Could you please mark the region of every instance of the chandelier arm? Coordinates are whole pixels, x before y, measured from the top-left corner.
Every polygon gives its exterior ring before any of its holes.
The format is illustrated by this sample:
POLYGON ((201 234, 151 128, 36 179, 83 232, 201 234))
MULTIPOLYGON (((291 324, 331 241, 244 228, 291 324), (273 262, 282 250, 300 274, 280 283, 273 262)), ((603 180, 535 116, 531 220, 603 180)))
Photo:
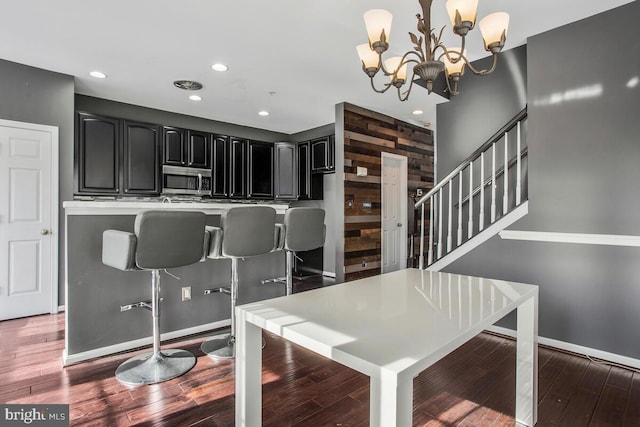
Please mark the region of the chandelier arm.
POLYGON ((407 100, 413 86, 414 81, 413 77, 415 76, 415 73, 411 80, 409 86, 405 92, 404 91, 404 95, 406 96, 402 97, 400 87, 399 87, 397 91, 399 100, 402 102, 407 100))
POLYGON ((374 91, 378 93, 384 93, 392 86, 391 83, 384 84, 385 88, 381 90, 376 88, 375 86, 374 79, 372 76, 370 79, 371 86, 374 91))
POLYGON ((495 70, 497 63, 497 53, 493 53, 492 55, 493 57, 493 61, 492 65, 490 69, 479 70, 473 67, 466 57, 463 56, 464 59, 466 64, 473 73, 477 75, 486 75, 491 73, 495 70))
MULTIPOLYGON (((415 51, 407 51, 402 57, 399 63, 398 68, 399 69, 406 64, 413 63, 417 64, 424 61, 424 57, 419 52, 415 51), (418 59, 405 59, 411 54, 417 55, 418 59)), ((396 74, 398 72, 389 72, 384 65, 384 61, 380 58, 379 62, 380 68, 383 72, 385 76, 391 76, 396 74)))

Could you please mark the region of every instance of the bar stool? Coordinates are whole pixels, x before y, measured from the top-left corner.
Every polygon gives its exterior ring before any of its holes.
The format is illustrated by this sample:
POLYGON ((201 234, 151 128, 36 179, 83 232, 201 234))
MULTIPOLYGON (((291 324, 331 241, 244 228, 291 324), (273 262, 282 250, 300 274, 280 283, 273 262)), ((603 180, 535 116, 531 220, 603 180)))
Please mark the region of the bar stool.
POLYGON ((116 371, 116 378, 121 382, 128 385, 138 385, 159 383, 179 376, 190 370, 196 363, 195 355, 185 350, 176 349, 160 350, 160 270, 184 266, 198 262, 202 258, 205 236, 203 232, 206 221, 206 214, 199 212, 153 211, 140 212, 135 218, 134 233, 115 230, 103 231, 102 263, 123 271, 150 270, 152 278, 151 285, 152 300, 121 306, 121 311, 127 311, 134 308, 144 308, 152 312, 153 326, 153 352, 133 357, 121 364, 116 371))
POLYGON ((286 288, 286 295, 292 295, 293 280, 294 258, 296 252, 313 250, 324 246, 326 235, 326 227, 324 223, 325 212, 322 208, 305 207, 289 208, 285 213, 284 222, 280 228, 284 230, 284 237, 283 248, 286 252, 286 276, 285 280, 286 288))
POLYGON ((238 260, 266 254, 274 250, 276 243, 275 211, 272 207, 258 206, 231 207, 221 215, 220 227, 206 227, 210 241, 208 259, 231 259, 231 286, 204 290, 205 295, 218 292, 229 294, 231 298, 231 331, 229 335, 213 338, 202 343, 201 350, 209 356, 219 358, 234 358, 235 332, 236 328, 235 311, 238 289, 238 260))

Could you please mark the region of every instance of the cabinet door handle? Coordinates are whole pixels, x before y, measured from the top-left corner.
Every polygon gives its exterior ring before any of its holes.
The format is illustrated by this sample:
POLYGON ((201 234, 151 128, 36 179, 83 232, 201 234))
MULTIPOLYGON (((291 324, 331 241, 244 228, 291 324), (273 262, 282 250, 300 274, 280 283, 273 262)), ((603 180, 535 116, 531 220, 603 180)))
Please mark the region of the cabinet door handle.
POLYGON ((198 173, 198 186, 197 190, 200 191, 202 191, 202 174, 198 173))

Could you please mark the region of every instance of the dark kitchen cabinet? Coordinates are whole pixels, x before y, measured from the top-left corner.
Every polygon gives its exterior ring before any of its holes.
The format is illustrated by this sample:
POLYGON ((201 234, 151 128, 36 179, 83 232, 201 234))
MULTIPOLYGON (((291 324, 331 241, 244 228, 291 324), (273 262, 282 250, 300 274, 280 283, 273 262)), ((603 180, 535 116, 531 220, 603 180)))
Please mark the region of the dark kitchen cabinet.
POLYGON ((209 133, 164 126, 163 131, 163 164, 167 165, 182 166, 187 166, 197 168, 203 168, 207 169, 211 167, 211 152, 210 136, 209 133))
POLYGON ((186 152, 185 135, 183 130, 181 129, 170 127, 164 127, 163 130, 164 152, 164 158, 163 163, 167 165, 183 166, 187 163, 185 158, 186 152))
POLYGON ((275 169, 274 177, 275 181, 274 200, 294 200, 298 198, 297 181, 298 181, 297 172, 298 167, 297 160, 297 151, 295 143, 276 143, 274 147, 275 149, 275 169))
POLYGON ((272 143, 268 143, 256 141, 249 141, 248 148, 248 182, 247 197, 254 199, 273 199, 274 195, 273 186, 274 146, 272 143))
POLYGON ((210 142, 210 134, 203 132, 188 130, 187 133, 187 166, 197 168, 203 168, 208 169, 211 167, 210 142))
POLYGON ((324 195, 324 181, 323 174, 319 173, 312 173, 311 166, 311 141, 306 141, 298 144, 297 166, 298 166, 297 174, 298 200, 322 200, 324 195))
POLYGON ((161 149, 160 138, 161 132, 160 125, 123 121, 123 193, 134 195, 140 194, 149 195, 159 195, 161 190, 160 179, 161 149))
POLYGON ((247 198, 247 187, 246 183, 247 173, 247 148, 248 142, 247 140, 231 137, 229 144, 229 162, 228 166, 229 192, 228 197, 235 198, 247 198))
POLYGON ((334 159, 335 145, 335 138, 331 135, 310 141, 311 163, 311 169, 313 173, 326 173, 335 171, 334 159))
POLYGON ((75 189, 77 193, 82 194, 104 195, 108 194, 117 195, 120 191, 120 154, 121 148, 120 123, 118 119, 86 113, 78 113, 76 125, 74 178, 75 178, 75 189))
POLYGON ((310 145, 309 141, 298 143, 297 162, 297 196, 298 200, 306 200, 311 198, 311 190, 310 149, 310 145))
POLYGON ((216 197, 221 198, 229 196, 229 162, 229 137, 216 135, 212 137, 211 157, 212 171, 212 197, 216 197))

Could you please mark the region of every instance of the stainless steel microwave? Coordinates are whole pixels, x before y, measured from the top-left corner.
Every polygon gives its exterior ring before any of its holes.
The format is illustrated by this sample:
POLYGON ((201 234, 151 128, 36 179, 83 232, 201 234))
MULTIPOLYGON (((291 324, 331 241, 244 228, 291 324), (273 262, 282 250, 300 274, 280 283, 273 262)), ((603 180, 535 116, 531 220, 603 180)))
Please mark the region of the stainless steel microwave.
POLYGON ((212 174, 210 169, 205 169, 185 167, 164 165, 162 171, 162 194, 174 194, 197 195, 202 196, 211 194, 211 188, 212 174))

